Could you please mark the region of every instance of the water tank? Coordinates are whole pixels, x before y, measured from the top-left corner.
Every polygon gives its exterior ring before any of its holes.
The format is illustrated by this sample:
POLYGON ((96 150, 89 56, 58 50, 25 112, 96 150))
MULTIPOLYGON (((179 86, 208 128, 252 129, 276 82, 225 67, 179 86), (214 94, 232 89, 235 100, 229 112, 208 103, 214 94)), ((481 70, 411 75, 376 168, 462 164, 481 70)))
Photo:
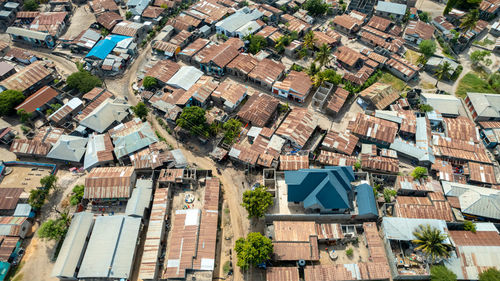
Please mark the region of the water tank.
POLYGON ((298 262, 298 264, 300 267, 304 267, 306 265, 306 261, 302 259, 301 258, 298 262))

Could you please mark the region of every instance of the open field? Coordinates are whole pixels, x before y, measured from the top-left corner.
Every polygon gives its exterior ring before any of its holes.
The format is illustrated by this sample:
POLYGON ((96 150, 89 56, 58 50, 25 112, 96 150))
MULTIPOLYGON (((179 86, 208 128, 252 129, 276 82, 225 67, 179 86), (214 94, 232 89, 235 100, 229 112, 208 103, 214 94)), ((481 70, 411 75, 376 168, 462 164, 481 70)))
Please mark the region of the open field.
POLYGON ((9 175, 5 176, 0 184, 0 188, 4 188, 21 187, 27 192, 40 186, 40 179, 50 174, 52 170, 48 168, 36 167, 32 167, 12 166, 12 171, 9 175))
POLYGON ((487 82, 483 79, 473 72, 468 72, 460 81, 456 92, 456 96, 461 98, 465 98, 467 92, 493 93, 496 93, 487 82))
POLYGON ((382 76, 379 80, 378 82, 380 82, 390 84, 397 90, 399 91, 403 91, 405 89, 406 85, 406 83, 400 79, 391 74, 387 72, 384 72, 382 76))

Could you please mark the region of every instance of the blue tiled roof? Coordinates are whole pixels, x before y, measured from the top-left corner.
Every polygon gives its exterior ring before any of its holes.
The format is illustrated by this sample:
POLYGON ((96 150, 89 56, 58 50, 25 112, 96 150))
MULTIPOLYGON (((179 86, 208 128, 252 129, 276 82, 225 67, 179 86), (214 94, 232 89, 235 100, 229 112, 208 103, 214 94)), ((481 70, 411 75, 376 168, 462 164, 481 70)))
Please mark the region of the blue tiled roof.
POLYGON ((377 216, 378 216, 378 211, 376 205, 375 197, 374 194, 373 189, 370 185, 366 184, 362 184, 356 187, 357 194, 357 198, 356 198, 358 209, 359 215, 373 214, 377 216))
POLYGON ((109 35, 104 39, 99 41, 89 52, 86 56, 87 57, 96 57, 100 59, 105 59, 110 52, 114 49, 117 44, 118 43, 125 39, 129 38, 131 37, 119 35, 109 35))
POLYGON ((325 167, 325 169, 305 169, 297 171, 285 171, 285 181, 288 186, 288 202, 303 202, 305 208, 336 209, 345 209, 350 208, 351 204, 349 198, 349 193, 351 190, 351 182, 354 181, 354 174, 351 166, 341 166, 337 167, 325 167))

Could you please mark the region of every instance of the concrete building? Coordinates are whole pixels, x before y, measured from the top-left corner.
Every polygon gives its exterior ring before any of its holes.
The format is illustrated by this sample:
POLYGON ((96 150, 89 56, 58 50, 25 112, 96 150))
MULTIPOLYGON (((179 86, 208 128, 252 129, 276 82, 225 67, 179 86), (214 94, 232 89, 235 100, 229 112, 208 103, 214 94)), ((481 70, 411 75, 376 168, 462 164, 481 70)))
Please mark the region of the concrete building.
POLYGON ((500 121, 500 96, 495 94, 477 93, 468 93, 464 101, 467 107, 471 113, 473 118, 475 122, 486 121, 500 121))
POLYGON ((407 6, 404 4, 394 3, 392 2, 378 1, 375 14, 379 16, 391 19, 397 21, 401 21, 406 13, 407 6))

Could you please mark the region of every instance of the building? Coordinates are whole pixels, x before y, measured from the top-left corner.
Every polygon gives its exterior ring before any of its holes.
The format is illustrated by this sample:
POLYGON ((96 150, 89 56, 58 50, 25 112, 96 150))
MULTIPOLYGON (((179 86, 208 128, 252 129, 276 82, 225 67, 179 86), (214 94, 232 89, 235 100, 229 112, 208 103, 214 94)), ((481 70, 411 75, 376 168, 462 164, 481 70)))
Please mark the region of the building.
POLYGON ((336 31, 339 31, 349 35, 356 33, 359 31, 363 23, 364 17, 359 17, 358 18, 356 13, 352 14, 354 15, 343 14, 339 16, 337 16, 333 19, 332 24, 336 31))
POLYGON ((121 21, 115 25, 111 32, 113 34, 125 36, 134 38, 135 43, 136 42, 141 42, 144 37, 146 34, 147 30, 147 26, 141 23, 132 22, 128 21, 121 21))
POLYGON ((189 63, 194 63, 192 58, 196 55, 210 43, 212 42, 208 39, 198 38, 183 49, 178 53, 178 57, 182 60, 189 63))
POLYGON ((128 122, 120 124, 115 127, 109 131, 109 133, 113 141, 114 147, 114 151, 115 155, 118 160, 133 153, 146 147, 154 143, 158 142, 158 138, 154 132, 149 122, 143 123, 138 117, 128 122))
POLYGON ((112 99, 108 98, 96 107, 83 118, 79 119, 79 124, 89 129, 89 131, 94 131, 98 133, 102 133, 115 126, 121 123, 125 120, 129 114, 129 110, 130 106, 127 101, 120 99, 112 99))
POLYGON ((181 68, 179 64, 170 60, 160 60, 145 72, 145 77, 149 76, 155 78, 160 85, 160 86, 164 86, 175 74, 180 68, 181 68))
POLYGON ((10 35, 11 40, 15 42, 21 42, 32 45, 34 47, 53 48, 55 45, 55 38, 48 33, 32 30, 27 29, 18 27, 11 26, 7 28, 6 33, 10 35))
POLYGON ((167 85, 171 86, 175 88, 181 88, 187 91, 190 88, 202 77, 203 73, 203 72, 199 70, 192 66, 183 66, 167 81, 167 85))
POLYGON ((376 15, 394 20, 398 22, 402 21, 406 13, 407 8, 406 4, 393 3, 393 2, 378 1, 375 13, 376 15))
POLYGON ((18 72, 14 74, 6 79, 0 82, 0 92, 8 89, 20 91, 26 96, 30 95, 53 80, 54 78, 52 74, 53 70, 46 65, 46 63, 41 61, 37 61, 27 66, 18 72))
POLYGON ((406 30, 405 31, 404 38, 406 42, 415 46, 417 46, 424 40, 431 40, 433 36, 435 29, 433 26, 422 21, 410 21, 407 26, 406 30))
POLYGON ((48 158, 69 163, 80 163, 84 154, 86 150, 86 146, 88 139, 80 137, 68 135, 61 135, 46 156, 48 158))
POLYGON ((321 149, 345 154, 348 155, 352 155, 354 151, 358 144, 359 138, 349 132, 338 132, 331 130, 326 134, 321 144, 321 149))
POLYGON ((79 280, 94 280, 98 279, 115 280, 131 279, 141 226, 141 218, 119 215, 112 216, 98 216, 95 221, 77 276, 79 280))
MULTIPOLYGON (((216 32, 219 34, 223 34, 229 37, 235 37, 241 35, 241 28, 246 25, 255 21, 262 17, 263 14, 257 9, 253 9, 253 10, 248 7, 244 7, 228 17, 216 23, 215 26, 216 32)), ((258 30, 253 31, 257 32, 258 30)))
POLYGON ((255 126, 262 127, 266 126, 275 115, 277 108, 279 104, 279 100, 264 93, 253 93, 253 94, 238 112, 237 115, 242 121, 247 122, 255 126))
POLYGON ((206 73, 213 74, 217 76, 224 76, 226 66, 240 53, 240 48, 244 47, 244 43, 239 39, 235 38, 231 38, 220 45, 216 45, 212 46, 206 54, 204 58, 200 62, 200 69, 206 73))
POLYGON ((348 47, 344 46, 339 46, 333 55, 339 63, 346 68, 350 70, 354 70, 360 68, 363 64, 366 57, 358 52, 348 47))
POLYGON ((348 130, 350 131, 361 139, 368 142, 375 143, 382 146, 388 146, 393 143, 396 136, 398 130, 398 126, 396 123, 367 115, 362 113, 358 113, 357 117, 352 121, 349 122, 348 130))
POLYGON ((293 147, 300 149, 304 148, 304 147, 315 131, 317 126, 317 122, 314 118, 312 114, 305 108, 296 108, 292 110, 281 124, 275 134, 278 135, 290 142, 293 147))
POLYGON ((137 177, 133 167, 128 166, 126 167, 121 166, 119 167, 97 167, 92 169, 85 179, 84 199, 96 200, 97 201, 109 199, 116 200, 127 200, 131 195, 137 177))
POLYGON ((0 81, 1 81, 16 73, 14 66, 6 62, 0 62, 0 81))
POLYGON ((97 23, 108 30, 113 30, 113 29, 119 22, 123 21, 123 19, 118 13, 109 11, 97 15, 96 17, 97 23))
POLYGON ((348 97, 349 97, 349 92, 341 87, 337 87, 337 88, 328 102, 326 106, 326 110, 328 114, 333 115, 335 115, 339 113, 348 97))
POLYGON ((0 188, 0 214, 4 216, 9 215, 13 215, 17 206, 22 193, 24 192, 24 188, 0 188))
POLYGON ((310 92, 312 88, 312 82, 309 76, 305 72, 291 71, 283 81, 278 81, 273 84, 272 93, 284 98, 301 103, 305 102, 305 100, 310 92))
POLYGON ((462 106, 460 100, 454 96, 448 95, 442 95, 434 94, 422 93, 420 98, 422 103, 430 105, 433 109, 437 111, 444 117, 450 117, 454 118, 460 115, 459 111, 462 106))
POLYGON ((390 58, 385 65, 386 67, 392 74, 406 82, 407 82, 413 79, 417 79, 420 69, 419 67, 413 64, 399 56, 400 55, 393 54, 390 58))
POLYGON ((98 134, 94 133, 89 135, 89 139, 87 144, 86 153, 84 159, 84 169, 89 170, 94 167, 100 166, 104 166, 110 164, 114 162, 113 149, 113 145, 109 134, 98 134))
POLYGON ((283 75, 286 67, 282 63, 266 58, 259 61, 253 70, 248 74, 249 80, 267 89, 271 90, 274 82, 279 80, 283 75))
POLYGON ((88 2, 89 5, 93 12, 97 15, 99 15, 106 12, 110 12, 119 13, 119 8, 115 1, 111 0, 93 0, 88 2))
POLYGON ((83 108, 83 101, 80 99, 75 97, 70 100, 65 104, 49 116, 48 119, 51 122, 56 125, 62 125, 64 122, 69 121, 74 118, 79 111, 83 108))
POLYGON ((500 100, 495 94, 475 93, 467 93, 465 100, 464 99, 466 106, 472 115, 473 119, 477 122, 484 121, 500 121, 500 100))
POLYGON ((27 113, 32 113, 35 117, 38 113, 38 115, 43 116, 46 109, 50 108, 50 104, 57 103, 59 94, 55 89, 49 86, 44 86, 33 94, 31 95, 15 108, 16 111, 23 110, 27 113))
POLYGON ((373 10, 376 4, 377 4, 377 0, 367 0, 369 1, 353 0, 355 1, 350 1, 348 6, 347 9, 349 12, 356 11, 369 15, 373 14, 373 10))
POLYGON ((93 213, 81 212, 75 214, 73 218, 70 226, 67 232, 56 261, 52 270, 51 276, 59 278, 61 280, 77 280, 77 274, 83 258, 88 241, 94 222, 94 217, 93 213))
POLYGON ((247 96, 247 88, 241 84, 236 83, 229 80, 225 80, 224 82, 220 84, 213 92, 211 96, 213 100, 219 103, 223 106, 225 110, 230 112, 235 110, 247 96))
POLYGON ((243 79, 245 82, 248 78, 248 75, 255 67, 258 63, 259 62, 255 57, 250 54, 246 53, 239 53, 238 56, 233 59, 226 67, 227 72, 233 76, 243 79))
POLYGON ((0 236, 6 236, 19 237, 24 239, 28 233, 31 229, 31 223, 29 222, 27 217, 0 216, 0 236))
POLYGON ((400 98, 400 94, 389 84, 385 84, 383 83, 377 82, 367 88, 360 93, 361 98, 377 109, 382 110, 386 108, 400 98))
POLYGON ((152 0, 130 0, 132 1, 127 1, 126 6, 127 4, 127 9, 131 12, 133 16, 138 16, 140 17, 145 9, 148 7, 151 1, 152 0))

